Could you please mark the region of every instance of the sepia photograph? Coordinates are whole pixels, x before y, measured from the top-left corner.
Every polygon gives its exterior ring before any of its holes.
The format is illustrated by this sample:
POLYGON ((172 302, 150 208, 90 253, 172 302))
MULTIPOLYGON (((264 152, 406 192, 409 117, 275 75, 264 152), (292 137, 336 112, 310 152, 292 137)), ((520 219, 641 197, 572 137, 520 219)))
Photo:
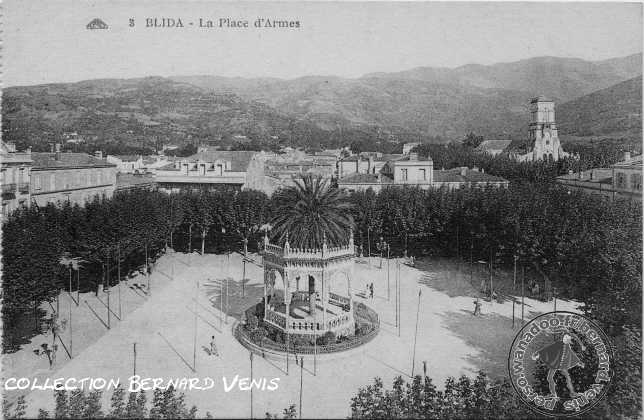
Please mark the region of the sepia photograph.
POLYGON ((1 85, 0 183, 2 190, 0 269, 2 418, 234 419, 642 419, 642 133, 643 2, 220 1, 214 0, 4 0, 0 3, 1 85))

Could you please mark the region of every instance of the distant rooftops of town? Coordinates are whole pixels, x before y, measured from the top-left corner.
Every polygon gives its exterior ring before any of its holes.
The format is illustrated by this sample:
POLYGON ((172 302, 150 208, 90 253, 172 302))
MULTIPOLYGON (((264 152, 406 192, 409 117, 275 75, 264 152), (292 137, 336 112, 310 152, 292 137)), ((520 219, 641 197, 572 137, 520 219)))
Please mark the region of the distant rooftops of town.
POLYGON ((35 152, 31 153, 34 169, 43 168, 73 168, 96 167, 115 167, 116 165, 107 162, 106 160, 102 159, 102 155, 93 156, 88 154, 82 153, 60 152, 48 153, 35 152))

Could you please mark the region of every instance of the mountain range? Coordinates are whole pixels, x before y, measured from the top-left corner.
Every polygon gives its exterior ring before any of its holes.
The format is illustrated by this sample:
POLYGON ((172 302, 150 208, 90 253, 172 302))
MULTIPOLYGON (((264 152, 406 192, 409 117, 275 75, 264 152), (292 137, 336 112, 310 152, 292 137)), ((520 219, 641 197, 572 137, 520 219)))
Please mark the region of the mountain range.
POLYGON ((73 83, 7 88, 3 96, 3 136, 9 140, 35 142, 51 141, 65 132, 76 131, 99 141, 144 145, 156 143, 219 142, 237 134, 261 141, 277 141, 291 145, 332 146, 356 140, 384 141, 390 139, 435 142, 462 138, 471 131, 488 138, 522 138, 526 136, 529 117, 527 106, 530 97, 543 94, 556 101, 560 136, 580 138, 595 136, 641 138, 642 53, 625 57, 593 62, 572 58, 540 57, 515 62, 490 65, 467 65, 451 69, 424 67, 393 73, 374 73, 355 78, 312 76, 288 80, 271 78, 230 78, 215 76, 179 76, 168 78, 153 77, 123 80, 95 80, 73 83))

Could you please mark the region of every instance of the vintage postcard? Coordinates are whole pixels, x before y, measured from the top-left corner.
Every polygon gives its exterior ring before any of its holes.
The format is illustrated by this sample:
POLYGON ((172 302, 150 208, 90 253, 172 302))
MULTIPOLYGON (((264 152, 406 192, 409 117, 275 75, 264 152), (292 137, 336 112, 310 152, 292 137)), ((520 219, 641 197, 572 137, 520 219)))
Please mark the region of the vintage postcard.
POLYGON ((1 217, 2 389, 4 418, 490 418, 642 418, 642 2, 292 2, 4 0, 2 8, 2 141, 0 147, 1 217))

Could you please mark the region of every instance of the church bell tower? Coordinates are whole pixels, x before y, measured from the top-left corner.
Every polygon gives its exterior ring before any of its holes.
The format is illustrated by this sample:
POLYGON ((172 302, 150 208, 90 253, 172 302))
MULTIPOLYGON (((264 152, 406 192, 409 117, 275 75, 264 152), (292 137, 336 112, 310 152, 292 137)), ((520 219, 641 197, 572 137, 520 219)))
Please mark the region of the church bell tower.
POLYGON ((555 119, 555 106, 553 101, 541 96, 532 99, 530 103, 531 121, 529 127, 529 138, 533 145, 533 161, 542 160, 555 161, 564 156, 560 144, 555 119))

